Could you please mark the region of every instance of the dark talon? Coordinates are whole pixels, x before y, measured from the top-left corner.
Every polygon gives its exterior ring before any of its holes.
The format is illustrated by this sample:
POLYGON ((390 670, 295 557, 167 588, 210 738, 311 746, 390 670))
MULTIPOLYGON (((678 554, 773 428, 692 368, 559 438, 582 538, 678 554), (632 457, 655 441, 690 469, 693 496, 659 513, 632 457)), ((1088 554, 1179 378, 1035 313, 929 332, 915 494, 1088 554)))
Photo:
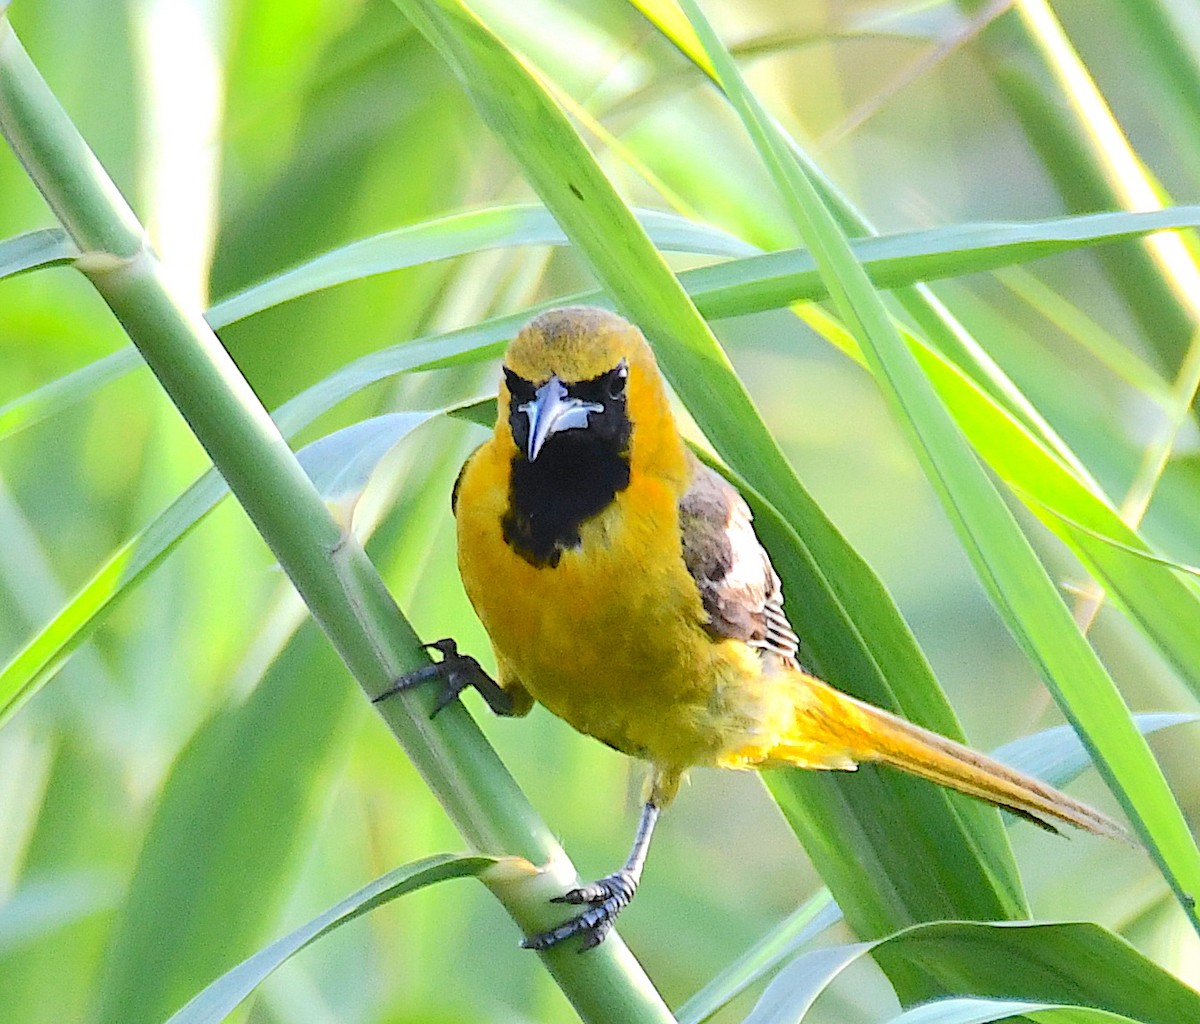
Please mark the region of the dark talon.
POLYGON ((630 901, 637 887, 637 883, 627 871, 620 871, 595 882, 572 890, 560 897, 553 898, 551 902, 579 905, 598 905, 612 899, 619 900, 622 907, 630 901))
POLYGON ((464 689, 472 687, 479 691, 493 711, 499 715, 512 715, 513 709, 511 697, 482 668, 474 658, 459 652, 455 641, 451 638, 446 638, 421 645, 424 649, 436 651, 442 655, 442 662, 423 666, 398 678, 389 688, 372 698, 372 703, 379 703, 392 696, 433 679, 442 679, 442 687, 430 717, 435 716, 458 697, 464 689))
POLYGON ((562 896, 554 898, 551 902, 587 906, 586 910, 548 931, 528 937, 520 943, 523 948, 544 951, 577 934, 583 938, 578 952, 583 952, 599 945, 612 929, 618 915, 631 901, 637 890, 653 832, 659 813, 659 808, 652 798, 644 804, 633 846, 625 865, 620 871, 592 883, 571 890, 562 896))
POLYGON ((521 944, 523 948, 544 951, 576 935, 583 937, 578 952, 583 952, 599 945, 613 928, 618 915, 630 902, 637 889, 638 881, 629 870, 622 870, 590 884, 576 888, 550 902, 587 906, 587 909, 553 929, 524 939, 521 944))

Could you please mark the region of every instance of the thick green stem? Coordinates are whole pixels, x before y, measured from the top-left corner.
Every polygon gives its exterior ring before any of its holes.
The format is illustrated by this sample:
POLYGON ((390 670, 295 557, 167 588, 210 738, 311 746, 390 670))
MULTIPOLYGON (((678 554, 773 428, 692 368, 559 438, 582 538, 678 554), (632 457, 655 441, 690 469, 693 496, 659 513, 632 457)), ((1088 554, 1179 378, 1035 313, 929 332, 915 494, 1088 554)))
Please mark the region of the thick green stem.
MULTIPOLYGON (((179 409, 363 689, 370 695, 382 691, 398 674, 421 663, 418 640, 357 541, 337 525, 247 382, 198 312, 185 309, 172 296, 156 259, 146 246, 141 225, 56 100, 0 12, 0 130, 84 255, 76 264, 92 281, 179 409)), ((535 878, 517 866, 491 878, 491 886, 524 930, 538 930, 555 921, 545 898, 573 881, 574 869, 469 716, 459 705, 430 720, 431 694, 413 693, 389 701, 380 708, 384 718, 468 842, 481 852, 518 855, 554 868, 535 878)), ((585 957, 564 949, 543 954, 548 966, 582 1017, 592 1021, 664 1021, 673 1019, 625 946, 615 937, 585 957)))

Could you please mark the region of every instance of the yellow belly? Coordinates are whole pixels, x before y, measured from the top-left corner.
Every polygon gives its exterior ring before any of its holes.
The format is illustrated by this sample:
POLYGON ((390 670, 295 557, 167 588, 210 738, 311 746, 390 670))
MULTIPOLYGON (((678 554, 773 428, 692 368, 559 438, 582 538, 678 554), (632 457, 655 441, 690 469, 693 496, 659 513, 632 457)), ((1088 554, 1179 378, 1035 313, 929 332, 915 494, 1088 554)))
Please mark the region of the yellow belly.
POLYGON ((705 629, 706 616, 699 595, 682 559, 675 497, 663 483, 647 478, 621 492, 609 508, 582 526, 580 548, 564 551, 556 567, 534 567, 504 542, 500 524, 507 502, 506 488, 487 486, 489 475, 498 471, 482 450, 464 472, 457 511, 460 572, 467 592, 492 641, 503 678, 509 673, 538 701, 575 728, 629 754, 672 768, 717 763, 729 749, 741 746, 761 730, 765 687, 757 653, 737 641, 715 641, 705 629))

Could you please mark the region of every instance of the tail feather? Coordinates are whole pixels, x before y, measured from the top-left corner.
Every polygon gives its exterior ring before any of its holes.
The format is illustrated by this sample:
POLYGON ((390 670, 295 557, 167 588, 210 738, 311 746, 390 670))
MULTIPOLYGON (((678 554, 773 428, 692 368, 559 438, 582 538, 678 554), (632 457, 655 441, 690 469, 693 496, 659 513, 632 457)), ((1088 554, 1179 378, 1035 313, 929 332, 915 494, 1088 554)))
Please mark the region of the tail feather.
POLYGON ((815 764, 810 753, 814 748, 833 743, 843 762, 881 762, 1013 812, 1049 830, 1058 831, 1046 818, 1053 818, 1092 833, 1133 843, 1133 838, 1125 828, 1105 814, 1032 777, 965 746, 849 696, 809 676, 809 700, 800 703, 797 710, 796 735, 787 737, 770 754, 770 761, 783 761, 808 767, 842 767, 837 756, 828 757, 824 765, 815 764))

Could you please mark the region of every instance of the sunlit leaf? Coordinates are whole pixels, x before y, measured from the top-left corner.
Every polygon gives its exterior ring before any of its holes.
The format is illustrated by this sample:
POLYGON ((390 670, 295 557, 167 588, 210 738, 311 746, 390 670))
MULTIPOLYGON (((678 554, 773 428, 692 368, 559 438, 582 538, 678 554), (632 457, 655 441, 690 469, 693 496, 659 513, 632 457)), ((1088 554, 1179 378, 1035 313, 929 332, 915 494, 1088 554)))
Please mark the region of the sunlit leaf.
POLYGON ((1097 925, 1069 923, 1053 924, 939 922, 916 926, 880 940, 818 950, 801 956, 776 977, 743 1024, 780 1024, 804 1021, 816 1000, 847 967, 869 954, 884 963, 907 962, 928 972, 948 995, 967 993, 980 998, 1047 1004, 1069 1004, 1108 1011, 1147 1024, 1176 1024, 1200 1014, 1200 994, 1144 957, 1125 941, 1097 925))
POLYGON ((476 876, 495 863, 497 859, 483 856, 441 855, 397 868, 375 880, 299 928, 261 950, 216 980, 169 1018, 167 1024, 218 1024, 261 982, 290 957, 316 940, 360 916, 399 897, 433 884, 450 879, 476 876))
POLYGON ((892 1018, 889 1024, 985 1024, 1020 1017, 1051 1024, 1117 1024, 1135 1019, 1121 1014, 1064 1003, 1056 1004, 963 997, 946 999, 917 1006, 892 1018))
POLYGON ((740 72, 692 0, 682 2, 715 66, 725 89, 811 249, 842 318, 850 326, 891 409, 910 441, 997 610, 1093 753, 1097 765, 1149 847, 1182 906, 1200 928, 1192 893, 1200 889, 1200 853, 1170 788, 1103 665, 1081 634, 1031 547, 911 353, 818 192, 741 77, 740 72))
MULTIPOLYGON (((569 241, 547 210, 539 205, 519 205, 472 211, 430 221, 356 241, 329 252, 215 304, 206 315, 210 325, 219 328, 292 299, 351 281, 422 264, 497 248, 527 245, 566 246, 569 241)), ((719 229, 667 213, 637 210, 637 217, 662 249, 728 257, 755 253, 755 247, 719 229)))
POLYGON ((297 453, 297 458, 340 523, 348 529, 352 523, 354 509, 379 464, 398 443, 423 424, 450 410, 433 410, 393 413, 367 419, 338 430, 307 445, 297 453))
POLYGON ((701 1024, 756 981, 796 955, 801 948, 842 919, 842 914, 827 889, 821 889, 752 947, 711 980, 675 1011, 679 1024, 701 1024))
POLYGON ((61 265, 69 262, 78 256, 78 249, 61 228, 49 228, 29 232, 0 241, 0 279, 43 267, 61 265))
MULTIPOLYGON (((827 889, 821 889, 681 1006, 676 1014, 681 1024, 696 1024, 707 1019, 756 981, 773 972, 815 937, 843 918, 827 889)), ((1021 771, 1060 787, 1066 786, 1092 765, 1087 751, 1072 728, 1064 725, 1019 738, 991 751, 991 756, 1021 771)), ((1177 713, 1145 713, 1134 716, 1138 728, 1147 735, 1168 727, 1200 721, 1200 715, 1177 713)), ((1006 814, 1005 821, 1010 826, 1019 820, 1006 814)))

